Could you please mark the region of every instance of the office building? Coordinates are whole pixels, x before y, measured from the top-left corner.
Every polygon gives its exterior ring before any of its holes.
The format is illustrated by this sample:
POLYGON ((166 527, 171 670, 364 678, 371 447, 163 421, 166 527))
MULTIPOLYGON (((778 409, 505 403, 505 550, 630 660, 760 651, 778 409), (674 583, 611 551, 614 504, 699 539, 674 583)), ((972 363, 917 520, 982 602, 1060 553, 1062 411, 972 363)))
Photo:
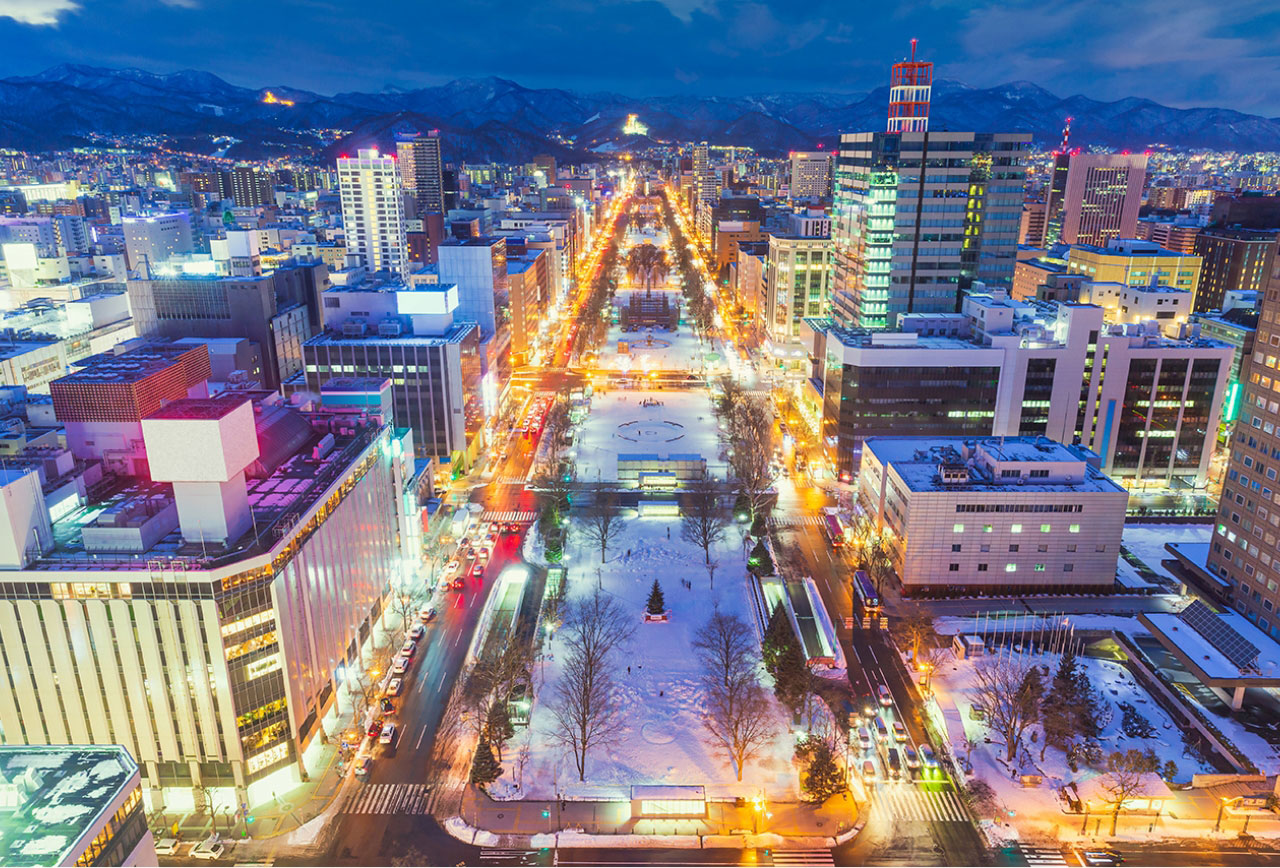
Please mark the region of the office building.
POLYGON ((792 151, 789 156, 790 173, 789 195, 792 200, 814 200, 829 199, 832 191, 832 153, 825 151, 792 151))
POLYGON ((0 785, 6 796, 0 816, 0 858, 10 866, 110 866, 157 865, 155 842, 148 825, 138 765, 123 747, 110 745, 0 747, 0 785))
POLYGON ((953 596, 1109 591, 1114 585, 1129 493, 1097 468, 1097 455, 1041 437, 876 437, 866 440, 858 486, 858 504, 885 535, 892 565, 906 595, 953 596))
POLYGON ((1201 313, 1221 309, 1226 292, 1235 291, 1256 292, 1264 288, 1271 274, 1280 230, 1273 229, 1267 230, 1211 226, 1200 231, 1194 241, 1194 253, 1201 259, 1202 264, 1194 299, 1194 310, 1201 313))
POLYGON ((460 321, 470 321, 478 324, 483 338, 489 338, 498 331, 498 311, 507 306, 508 280, 506 239, 501 237, 477 237, 460 240, 454 240, 441 245, 437 252, 439 281, 444 284, 457 285, 459 302, 457 316, 460 321))
POLYGON ((481 448, 484 422, 497 406, 498 382, 483 371, 480 327, 461 318, 460 289, 451 283, 409 285, 377 275, 343 286, 335 286, 325 293, 325 330, 304 343, 305 374, 286 384, 286 391, 317 393, 330 378, 373 377, 390 379, 395 424, 411 428, 418 458, 438 459, 440 466, 467 469, 481 448))
POLYGON ((1139 286, 1093 281, 1082 281, 1075 297, 1068 300, 1100 306, 1104 309, 1104 320, 1109 324, 1132 324, 1155 321, 1166 335, 1174 336, 1180 335, 1180 326, 1188 320, 1192 306, 1192 296, 1189 291, 1159 284, 1139 286))
POLYGON ((823 404, 823 443, 832 469, 844 479, 856 475, 864 439, 874 436, 1046 436, 1059 442, 1079 443, 1099 455, 1103 472, 1133 488, 1201 488, 1205 487, 1234 348, 1194 335, 1167 338, 1154 323, 1105 325, 1103 309, 1093 304, 1015 303, 1002 292, 967 297, 963 315, 906 316, 901 334, 842 329, 827 321, 805 321, 801 335, 818 366, 814 388, 823 404))
POLYGON ((518 256, 507 256, 508 284, 508 306, 511 328, 511 338, 510 349, 513 365, 526 363, 530 358, 549 299, 550 293, 548 262, 552 257, 546 251, 534 249, 518 256))
POLYGON ((764 292, 763 323, 767 339, 763 349, 779 363, 789 366, 802 365, 806 357, 800 342, 800 322, 806 317, 820 317, 829 315, 833 265, 832 243, 830 238, 781 235, 770 234, 768 238, 768 247, 763 285, 764 292))
POLYGON ((1202 263, 1201 257, 1166 250, 1150 242, 1123 239, 1110 242, 1104 247, 1088 245, 1075 245, 1070 248, 1066 261, 1066 272, 1085 276, 1090 281, 1121 284, 1133 286, 1158 284, 1188 291, 1194 296, 1198 289, 1202 263))
POLYGON ((399 138, 396 143, 397 155, 404 192, 415 203, 415 214, 419 217, 429 214, 442 214, 444 210, 441 143, 438 130, 433 130, 424 135, 399 138))
POLYGON ((407 273, 407 248, 403 211, 401 176, 397 161, 393 156, 381 156, 376 149, 361 149, 356 158, 340 157, 337 161, 337 171, 347 249, 349 253, 360 256, 362 265, 372 271, 387 271, 402 277, 407 273))
POLYGON ((1198 218, 1184 217, 1164 218, 1152 216, 1138 218, 1134 237, 1139 240, 1152 242, 1165 249, 1181 253, 1192 254, 1196 253, 1195 246, 1197 236, 1204 227, 1198 218))
POLYGON ((1239 416, 1243 401, 1245 381, 1248 363, 1253 354, 1259 318, 1256 293, 1229 293, 1222 310, 1201 314, 1192 313, 1190 321, 1198 327, 1202 336, 1231 346, 1233 351, 1226 393, 1223 400, 1221 423, 1224 431, 1229 431, 1239 416))
POLYGON ((1114 240, 1134 237, 1146 174, 1147 156, 1143 154, 1093 154, 1071 153, 1061 205, 1060 225, 1055 229, 1056 215, 1050 214, 1049 243, 1083 244, 1104 247, 1114 240))
POLYGON ((123 218, 123 227, 127 268, 143 277, 149 276, 145 270, 167 261, 174 256, 193 253, 194 249, 190 216, 186 211, 175 213, 139 217, 131 216, 123 218))
POLYGON ((90 499, 50 512, 35 471, 6 473, 0 580, 0 723, 7 743, 121 745, 137 758, 152 810, 193 803, 207 810, 269 804, 320 768, 304 769, 308 746, 338 731, 335 706, 352 673, 362 671, 363 645, 383 609, 391 578, 398 572, 397 503, 390 428, 371 413, 300 412, 286 406, 274 392, 173 400, 141 419, 146 474, 103 476, 90 499))
POLYGON ((1025 173, 1023 155, 1030 142, 1029 133, 897 132, 843 134, 836 164, 836 185, 831 229, 835 252, 834 316, 844 326, 871 329, 893 328, 903 314, 959 311, 962 297, 975 281, 1008 288, 1013 278, 1025 173))

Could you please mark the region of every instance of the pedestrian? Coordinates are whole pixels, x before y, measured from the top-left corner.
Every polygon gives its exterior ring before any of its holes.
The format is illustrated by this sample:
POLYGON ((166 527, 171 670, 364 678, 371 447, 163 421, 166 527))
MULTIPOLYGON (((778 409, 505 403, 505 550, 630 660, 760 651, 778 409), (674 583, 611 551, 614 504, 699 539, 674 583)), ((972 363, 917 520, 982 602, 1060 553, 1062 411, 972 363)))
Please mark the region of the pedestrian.
POLYGON ((668 539, 670 539, 670 528, 668 525, 666 528, 666 534, 668 539))
POLYGON ((664 691, 662 690, 661 689, 659 694, 660 698, 664 696, 664 691))
POLYGON ((627 670, 628 676, 631 672, 631 666, 627 666, 627 670))

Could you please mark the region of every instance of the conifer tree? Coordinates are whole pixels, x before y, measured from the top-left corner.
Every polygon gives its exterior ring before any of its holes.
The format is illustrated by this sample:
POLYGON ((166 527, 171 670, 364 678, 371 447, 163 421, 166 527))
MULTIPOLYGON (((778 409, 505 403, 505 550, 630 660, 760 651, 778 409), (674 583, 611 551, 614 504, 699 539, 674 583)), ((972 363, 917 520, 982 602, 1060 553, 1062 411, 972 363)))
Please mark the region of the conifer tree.
POLYGON ((662 615, 666 611, 664 595, 658 580, 655 577, 647 602, 647 612, 651 615, 662 615))

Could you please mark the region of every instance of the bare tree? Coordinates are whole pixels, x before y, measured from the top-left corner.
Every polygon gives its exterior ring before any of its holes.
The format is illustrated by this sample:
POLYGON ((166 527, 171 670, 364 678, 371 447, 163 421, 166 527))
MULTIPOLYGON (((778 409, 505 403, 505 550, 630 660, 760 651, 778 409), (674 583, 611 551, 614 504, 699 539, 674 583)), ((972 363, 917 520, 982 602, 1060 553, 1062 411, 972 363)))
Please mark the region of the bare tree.
POLYGON ((580 782, 584 780, 588 754, 609 740, 622 725, 621 709, 611 671, 613 653, 634 631, 633 623, 614 600, 597 589, 592 595, 571 605, 567 634, 567 659, 550 706, 555 722, 551 737, 572 753, 580 782))
POLYGON ((738 782, 742 780, 745 763, 757 757, 775 734, 766 714, 762 713, 767 698, 757 679, 760 659, 751 628, 738 616, 724 614, 717 609, 695 635, 692 644, 703 670, 702 684, 706 699, 704 726, 734 763, 738 782))
POLYGON ((862 514, 854 522, 854 540, 853 551, 858 567, 866 572, 871 580, 879 597, 884 598, 886 581, 894 574, 891 543, 885 531, 877 526, 869 516, 862 514))
POLYGON ((729 470, 740 495, 746 498, 750 506, 753 520, 766 506, 773 481, 770 464, 774 446, 773 419, 767 400, 757 395, 743 395, 738 398, 726 418, 729 434, 730 451, 728 458, 729 470))
POLYGON ((1113 752, 1108 756, 1106 764, 1107 769, 1102 785, 1107 794, 1107 802, 1111 807, 1112 820, 1111 835, 1115 836, 1119 816, 1126 802, 1135 796, 1144 795, 1150 774, 1158 769, 1158 761, 1153 752, 1147 752, 1131 749, 1123 752, 1113 752))
POLYGON ((372 647, 366 656, 363 665, 348 673, 347 682, 349 691, 354 694, 357 705, 355 717, 358 721, 363 718, 367 710, 374 707, 381 694, 381 681, 389 669, 398 649, 388 643, 380 646, 372 647))
POLYGON ((389 613, 401 623, 401 631, 407 631, 413 618, 417 615, 420 609, 420 600, 411 593, 408 588, 393 592, 388 604, 389 613))
POLYGON ((711 550, 723 540, 730 523, 729 513, 721 506, 719 489, 714 481, 704 478, 693 482, 687 487, 683 498, 681 536, 685 541, 700 547, 704 553, 704 560, 713 588, 715 566, 711 558, 711 550))
POLYGON ((605 563, 608 544, 620 531, 622 523, 617 495, 602 484, 598 484, 593 487, 593 497, 591 505, 585 509, 583 527, 585 535, 599 546, 601 563, 605 563))
POLYGON ((981 658, 975 665, 977 687, 976 696, 985 709, 993 730, 1005 740, 1008 761, 1012 764, 1016 761, 1024 733, 1038 719, 1040 699, 1043 693, 1043 685, 1039 678, 1039 671, 1033 663, 1010 655, 981 658))
POLYGON ((932 616, 925 610, 919 607, 914 607, 900 614, 895 619, 894 631, 903 642, 911 647, 913 666, 919 668, 922 647, 934 644, 937 636, 932 616))

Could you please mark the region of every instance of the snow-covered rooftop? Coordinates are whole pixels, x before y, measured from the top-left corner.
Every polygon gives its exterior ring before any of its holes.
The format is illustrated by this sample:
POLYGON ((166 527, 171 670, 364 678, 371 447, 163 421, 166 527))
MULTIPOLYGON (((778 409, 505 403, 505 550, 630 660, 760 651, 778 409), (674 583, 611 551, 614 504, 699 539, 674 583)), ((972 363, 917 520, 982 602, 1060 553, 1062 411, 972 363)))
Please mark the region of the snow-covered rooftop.
POLYGON ((1224 681, 1248 685, 1252 683, 1258 686, 1280 686, 1280 644, 1239 614, 1228 610, 1216 615, 1220 622, 1257 648, 1260 652, 1253 668, 1243 669, 1234 663, 1208 638, 1177 614, 1153 613, 1139 616, 1167 648, 1199 675, 1211 681, 1224 681))

